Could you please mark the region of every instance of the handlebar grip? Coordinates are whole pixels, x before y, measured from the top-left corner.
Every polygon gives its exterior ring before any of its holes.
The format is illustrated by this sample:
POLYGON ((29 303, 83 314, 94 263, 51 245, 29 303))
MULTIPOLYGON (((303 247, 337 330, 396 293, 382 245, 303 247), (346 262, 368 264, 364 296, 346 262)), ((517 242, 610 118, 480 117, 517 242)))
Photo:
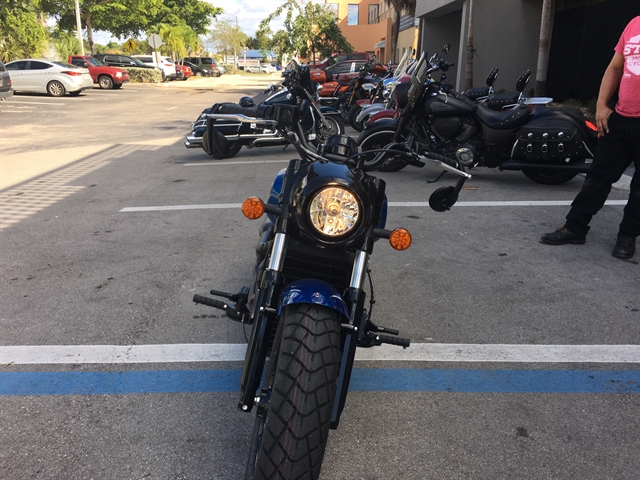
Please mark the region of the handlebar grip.
POLYGON ((209 298, 198 294, 194 294, 193 301, 197 304, 201 304, 215 308, 221 309, 225 310, 228 305, 224 302, 214 299, 209 298))
POLYGON ((381 343, 389 344, 394 345, 401 346, 404 348, 410 347, 410 339, 403 338, 386 335, 376 335, 377 340, 381 343))
POLYGON ((448 157, 431 152, 426 152, 428 153, 424 153, 424 156, 431 159, 439 161, 459 170, 460 168, 458 162, 448 157))

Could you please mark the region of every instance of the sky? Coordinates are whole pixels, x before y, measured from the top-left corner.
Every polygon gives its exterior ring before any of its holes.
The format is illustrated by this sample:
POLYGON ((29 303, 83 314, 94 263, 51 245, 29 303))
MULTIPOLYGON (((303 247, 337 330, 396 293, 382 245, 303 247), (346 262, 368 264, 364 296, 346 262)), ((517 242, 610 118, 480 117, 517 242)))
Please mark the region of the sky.
MULTIPOLYGON (((238 26, 250 37, 254 36, 260 22, 285 2, 283 0, 204 0, 213 5, 224 9, 223 17, 234 22, 237 16, 238 26)), ((117 42, 122 42, 127 39, 121 39, 113 38, 106 32, 94 32, 94 42, 105 45, 112 39, 117 42)), ((271 24, 272 30, 275 31, 281 27, 283 18, 279 18, 271 24)))

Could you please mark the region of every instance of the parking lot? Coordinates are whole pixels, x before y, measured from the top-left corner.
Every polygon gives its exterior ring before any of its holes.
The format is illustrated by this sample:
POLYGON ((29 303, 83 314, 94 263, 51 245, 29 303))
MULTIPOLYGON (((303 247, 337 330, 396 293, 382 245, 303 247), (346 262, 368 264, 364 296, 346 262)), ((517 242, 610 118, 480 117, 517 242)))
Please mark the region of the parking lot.
MULTIPOLYGON (((193 293, 205 294, 212 288, 234 292, 251 282, 258 225, 243 218, 238 205, 249 195, 267 196, 274 175, 296 154, 292 148, 245 149, 230 160, 214 161, 200 149, 186 150, 181 141, 202 109, 218 101, 235 101, 278 79, 265 77, 234 83, 225 76, 200 82, 154 85, 126 84, 118 91, 93 89, 75 98, 19 94, 0 104, 0 266, 0 470, 5 479, 242 479, 254 416, 237 411, 237 386, 245 333, 218 311, 191 303, 193 293)), ((438 214, 427 207, 431 191, 455 181, 448 175, 432 184, 441 171, 430 167, 378 174, 386 181, 389 204, 388 227, 404 226, 412 233, 414 243, 405 253, 377 244, 371 265, 377 300, 372 319, 412 339, 412 347, 362 350, 339 428, 330 434, 322 476, 326 480, 555 478, 559 479, 636 479, 640 470, 640 258, 621 261, 610 256, 628 192, 622 182, 593 221, 586 245, 549 246, 537 242, 541 234, 559 227, 583 179, 579 177, 561 186, 536 185, 519 172, 475 169, 452 210, 438 214)))

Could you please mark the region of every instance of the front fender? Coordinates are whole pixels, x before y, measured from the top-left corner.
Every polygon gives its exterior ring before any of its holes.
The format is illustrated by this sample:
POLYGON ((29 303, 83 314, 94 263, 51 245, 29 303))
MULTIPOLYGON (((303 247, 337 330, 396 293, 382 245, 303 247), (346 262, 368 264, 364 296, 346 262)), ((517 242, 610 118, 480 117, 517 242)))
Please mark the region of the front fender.
POLYGON ((280 315, 284 307, 288 305, 304 303, 322 305, 337 311, 345 318, 349 318, 348 309, 344 300, 335 288, 325 282, 314 279, 302 279, 294 282, 287 286, 282 292, 278 315, 280 315))
POLYGON ((322 114, 325 115, 341 115, 339 111, 336 109, 332 107, 328 106, 320 106, 319 108, 322 114))

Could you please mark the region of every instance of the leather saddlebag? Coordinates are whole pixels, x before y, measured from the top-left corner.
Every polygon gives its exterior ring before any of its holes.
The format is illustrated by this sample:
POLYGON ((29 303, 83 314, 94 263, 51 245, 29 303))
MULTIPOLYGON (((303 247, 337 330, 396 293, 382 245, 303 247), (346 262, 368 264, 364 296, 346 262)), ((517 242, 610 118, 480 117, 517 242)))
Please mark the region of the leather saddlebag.
POLYGON ((518 159, 564 160, 571 158, 584 158, 590 156, 579 133, 576 125, 566 119, 556 118, 543 118, 532 121, 525 125, 518 131, 516 144, 514 145, 513 158, 518 159))

